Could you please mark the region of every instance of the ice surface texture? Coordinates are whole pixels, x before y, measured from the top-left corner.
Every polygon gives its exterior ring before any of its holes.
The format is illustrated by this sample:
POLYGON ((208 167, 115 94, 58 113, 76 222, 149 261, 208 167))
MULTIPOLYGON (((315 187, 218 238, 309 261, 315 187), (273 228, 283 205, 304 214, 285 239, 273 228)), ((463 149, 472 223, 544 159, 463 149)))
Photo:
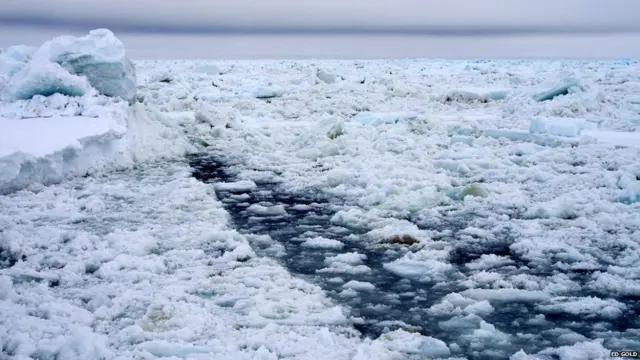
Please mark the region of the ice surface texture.
POLYGON ((92 30, 86 37, 60 36, 47 42, 34 52, 31 48, 21 47, 9 48, 7 52, 0 54, 0 76, 9 77, 6 91, 14 99, 29 99, 36 95, 46 96, 56 93, 79 97, 92 88, 105 95, 122 98, 131 104, 134 102, 136 93, 136 72, 133 63, 127 58, 124 45, 111 31, 104 29, 92 30))
MULTIPOLYGON (((88 117, 118 119, 124 110, 125 135, 103 144, 126 144, 121 151, 82 156, 93 164, 115 158, 128 159, 137 169, 75 178, 50 186, 32 186, 0 197, 0 356, 13 360, 67 358, 122 360, 170 358, 238 360, 273 359, 381 360, 441 356, 474 359, 533 359, 537 353, 558 359, 600 359, 608 349, 639 348, 640 326, 638 322, 640 217, 637 203, 618 201, 621 196, 637 195, 640 172, 636 143, 640 73, 637 65, 608 62, 523 61, 475 62, 469 71, 459 71, 471 62, 392 60, 384 61, 162 62, 138 62, 141 103, 129 110, 125 102, 90 93, 80 97, 56 95, 0 104, 0 112, 6 120, 62 123, 65 116, 72 124, 88 117), (408 304, 407 318, 423 327, 422 334, 397 329, 370 341, 359 337, 344 307, 330 300, 311 274, 304 279, 290 275, 278 261, 253 254, 249 241, 229 226, 228 217, 214 193, 216 186, 191 179, 186 164, 175 162, 146 163, 164 152, 176 153, 190 137, 212 145, 207 148, 232 162, 238 182, 224 186, 242 203, 244 192, 272 180, 293 193, 318 192, 339 200, 330 205, 335 214, 327 219, 334 230, 347 232, 340 244, 320 239, 311 225, 303 251, 332 252, 319 263, 348 298, 342 305, 361 300, 381 289, 366 261, 348 254, 352 242, 373 249, 397 248, 399 259, 378 262, 388 276, 401 276, 393 300, 408 304), (572 137, 529 131, 532 118, 582 119, 599 126, 572 137), (439 101, 450 89, 509 89, 508 97, 484 102, 473 100, 439 101), (582 91, 564 90, 547 101, 536 101, 532 95, 566 77, 567 71, 580 80, 582 91), (303 81, 320 68, 337 76, 333 83, 303 81), (257 85, 287 91, 267 99, 255 99, 257 85), (384 243, 384 239, 407 234, 419 241, 412 245, 384 243), (170 82, 147 82, 151 74, 171 72, 170 82), (330 127, 343 123, 342 136, 327 136, 330 127), (485 190, 466 196, 461 195, 472 183, 485 190), (366 234, 355 234, 349 229, 369 227, 366 234), (204 102, 214 110, 200 117, 204 102), (221 71, 198 72, 204 65, 221 71), (430 306, 411 306, 419 301, 430 301, 430 306)), ((264 202, 246 212, 252 216, 287 217, 303 208, 314 212, 318 205, 310 201, 293 209, 264 202)), ((45 136, 34 129, 29 146, 11 144, 39 161, 51 158, 45 136)), ((54 144, 62 158, 77 151, 91 132, 68 131, 67 148, 54 144)), ((267 236, 251 236, 266 243, 267 236)))

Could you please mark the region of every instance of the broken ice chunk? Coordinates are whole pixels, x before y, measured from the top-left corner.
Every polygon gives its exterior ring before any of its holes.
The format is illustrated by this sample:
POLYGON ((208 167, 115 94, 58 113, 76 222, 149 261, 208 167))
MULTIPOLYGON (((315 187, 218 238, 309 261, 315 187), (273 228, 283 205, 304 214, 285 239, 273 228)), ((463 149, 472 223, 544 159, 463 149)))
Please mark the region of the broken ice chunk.
POLYGON ((562 95, 566 95, 576 91, 576 90, 580 89, 580 84, 576 79, 572 78, 568 78, 561 84, 551 89, 540 92, 534 95, 534 100, 539 102, 552 100, 557 97, 562 95))
POLYGON ((582 119, 555 117, 551 117, 549 118, 537 118, 531 119, 529 130, 530 133, 548 134, 567 137, 577 137, 583 130, 595 128, 596 125, 582 119))

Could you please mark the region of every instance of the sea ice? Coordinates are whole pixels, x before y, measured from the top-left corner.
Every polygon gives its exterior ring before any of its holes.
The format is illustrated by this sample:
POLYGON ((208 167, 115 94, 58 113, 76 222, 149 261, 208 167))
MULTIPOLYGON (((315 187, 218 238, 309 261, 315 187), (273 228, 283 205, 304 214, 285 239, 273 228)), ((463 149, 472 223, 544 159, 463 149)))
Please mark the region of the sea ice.
POLYGON ((566 95, 576 91, 580 89, 580 84, 578 80, 573 78, 565 79, 563 83, 555 87, 548 90, 542 91, 534 95, 534 100, 539 102, 552 100, 557 97, 562 95, 566 95))
POLYGON ((0 188, 0 193, 5 193, 23 188, 33 183, 51 184, 72 176, 82 175, 102 170, 129 167, 137 163, 154 159, 175 157, 193 151, 193 147, 180 134, 151 119, 150 115, 142 105, 127 108, 122 103, 95 109, 100 116, 54 116, 46 118, 16 119, 0 118, 0 188))
POLYGON ((337 249, 342 249, 345 244, 337 240, 320 237, 314 237, 316 238, 311 238, 304 241, 301 246, 305 247, 314 248, 337 249))
POLYGON ((596 128, 596 125, 585 120, 580 119, 556 117, 551 117, 549 118, 537 118, 531 119, 529 130, 531 134, 547 134, 568 137, 577 137, 583 130, 596 128))
POLYGON ((582 137, 595 139, 599 143, 622 147, 640 148, 640 132, 624 132, 616 131, 594 130, 582 131, 582 137))
POLYGON ((250 180, 242 180, 237 182, 217 183, 215 185, 215 189, 221 191, 225 191, 235 193, 244 193, 252 191, 258 188, 257 187, 256 183, 250 180))
POLYGON ((0 53, 0 57, 10 58, 22 63, 28 62, 36 51, 37 51, 37 47, 28 46, 24 45, 17 45, 8 47, 5 51, 0 53))
POLYGON ((384 124, 394 124, 405 121, 409 120, 413 120, 417 118, 419 114, 408 112, 393 112, 387 113, 365 112, 361 112, 356 115, 353 119, 361 124, 365 125, 369 125, 376 126, 384 124))
POLYGON ((319 80, 327 84, 332 84, 336 82, 336 75, 333 74, 323 69, 321 69, 317 71, 316 75, 319 80))
POLYGON ((78 38, 71 36, 62 36, 52 39, 41 46, 35 53, 32 61, 50 61, 60 65, 72 74, 86 77, 93 88, 108 96, 119 97, 132 104, 136 96, 136 72, 133 64, 126 55, 125 46, 111 31, 104 29, 92 30, 87 36, 78 38))
POLYGON ((498 89, 468 88, 462 88, 449 91, 441 98, 445 101, 472 102, 476 101, 477 102, 485 103, 489 101, 496 101, 505 99, 509 93, 509 89, 498 89))
POLYGON ((489 137, 498 138, 505 138, 516 141, 531 141, 531 136, 530 132, 517 129, 488 129, 484 131, 484 135, 489 137))
POLYGON ((279 216, 286 215, 287 213, 283 205, 266 206, 258 204, 251 204, 247 209, 247 211, 260 216, 279 216))
POLYGON ((344 289, 352 289, 356 291, 371 291, 375 290, 375 285, 369 282, 365 282, 354 280, 352 280, 342 285, 344 289))
POLYGON ((384 268, 398 276, 404 277, 418 281, 429 282, 434 282, 440 280, 446 279, 448 274, 453 270, 452 265, 444 262, 429 259, 425 260, 398 259, 390 263, 383 264, 384 268))
POLYGON ((13 100, 25 100, 30 99, 37 95, 49 96, 57 93, 70 96, 81 96, 91 91, 91 86, 85 77, 75 75, 71 74, 58 64, 47 61, 38 61, 34 59, 29 62, 12 76, 7 83, 5 90, 13 100))

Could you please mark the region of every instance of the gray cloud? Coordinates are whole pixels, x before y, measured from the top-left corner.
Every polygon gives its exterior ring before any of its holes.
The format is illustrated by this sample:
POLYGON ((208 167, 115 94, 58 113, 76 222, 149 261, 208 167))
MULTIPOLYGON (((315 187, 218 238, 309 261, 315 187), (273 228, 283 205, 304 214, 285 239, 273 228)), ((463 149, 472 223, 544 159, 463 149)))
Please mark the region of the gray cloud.
POLYGON ((640 24, 637 20, 640 9, 640 0, 538 0, 534 1, 516 0, 448 0, 444 1, 416 0, 212 0, 122 0, 100 1, 74 0, 1 0, 0 5, 0 24, 9 25, 52 26, 81 29, 104 27, 123 32, 198 33, 256 33, 377 34, 386 33, 434 35, 481 35, 622 32, 640 32, 640 24))
MULTIPOLYGON (((161 59, 165 60, 202 59, 296 59, 310 58, 319 59, 410 58, 441 58, 452 59, 485 58, 553 58, 589 59, 640 58, 640 48, 628 45, 640 43, 640 33, 628 34, 548 35, 470 37, 465 36, 334 36, 310 35, 306 36, 292 35, 267 36, 170 34, 117 33, 118 37, 124 42, 128 53, 133 59, 161 59)), ((53 37, 65 34, 79 36, 87 35, 85 31, 71 30, 59 28, 38 28, 23 26, 4 27, 0 25, 0 48, 18 44, 38 46, 53 37)))

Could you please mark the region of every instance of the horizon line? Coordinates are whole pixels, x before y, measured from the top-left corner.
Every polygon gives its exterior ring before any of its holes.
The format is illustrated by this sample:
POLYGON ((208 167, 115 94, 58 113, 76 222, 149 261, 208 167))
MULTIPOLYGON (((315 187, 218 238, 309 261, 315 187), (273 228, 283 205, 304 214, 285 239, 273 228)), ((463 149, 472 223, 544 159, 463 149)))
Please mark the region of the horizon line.
POLYGON ((111 22, 100 23, 85 21, 77 21, 69 22, 47 19, 34 19, 28 20, 0 15, 0 26, 65 29, 70 31, 77 30, 88 31, 93 29, 106 28, 114 32, 141 34, 210 35, 282 35, 299 36, 310 35, 401 36, 467 37, 490 37, 536 35, 596 35, 629 34, 640 33, 640 27, 618 26, 602 26, 598 27, 579 25, 569 26, 565 25, 529 26, 492 26, 488 25, 464 26, 386 26, 382 27, 362 26, 355 27, 343 26, 232 26, 206 26, 202 25, 170 26, 126 24, 119 24, 111 22))

